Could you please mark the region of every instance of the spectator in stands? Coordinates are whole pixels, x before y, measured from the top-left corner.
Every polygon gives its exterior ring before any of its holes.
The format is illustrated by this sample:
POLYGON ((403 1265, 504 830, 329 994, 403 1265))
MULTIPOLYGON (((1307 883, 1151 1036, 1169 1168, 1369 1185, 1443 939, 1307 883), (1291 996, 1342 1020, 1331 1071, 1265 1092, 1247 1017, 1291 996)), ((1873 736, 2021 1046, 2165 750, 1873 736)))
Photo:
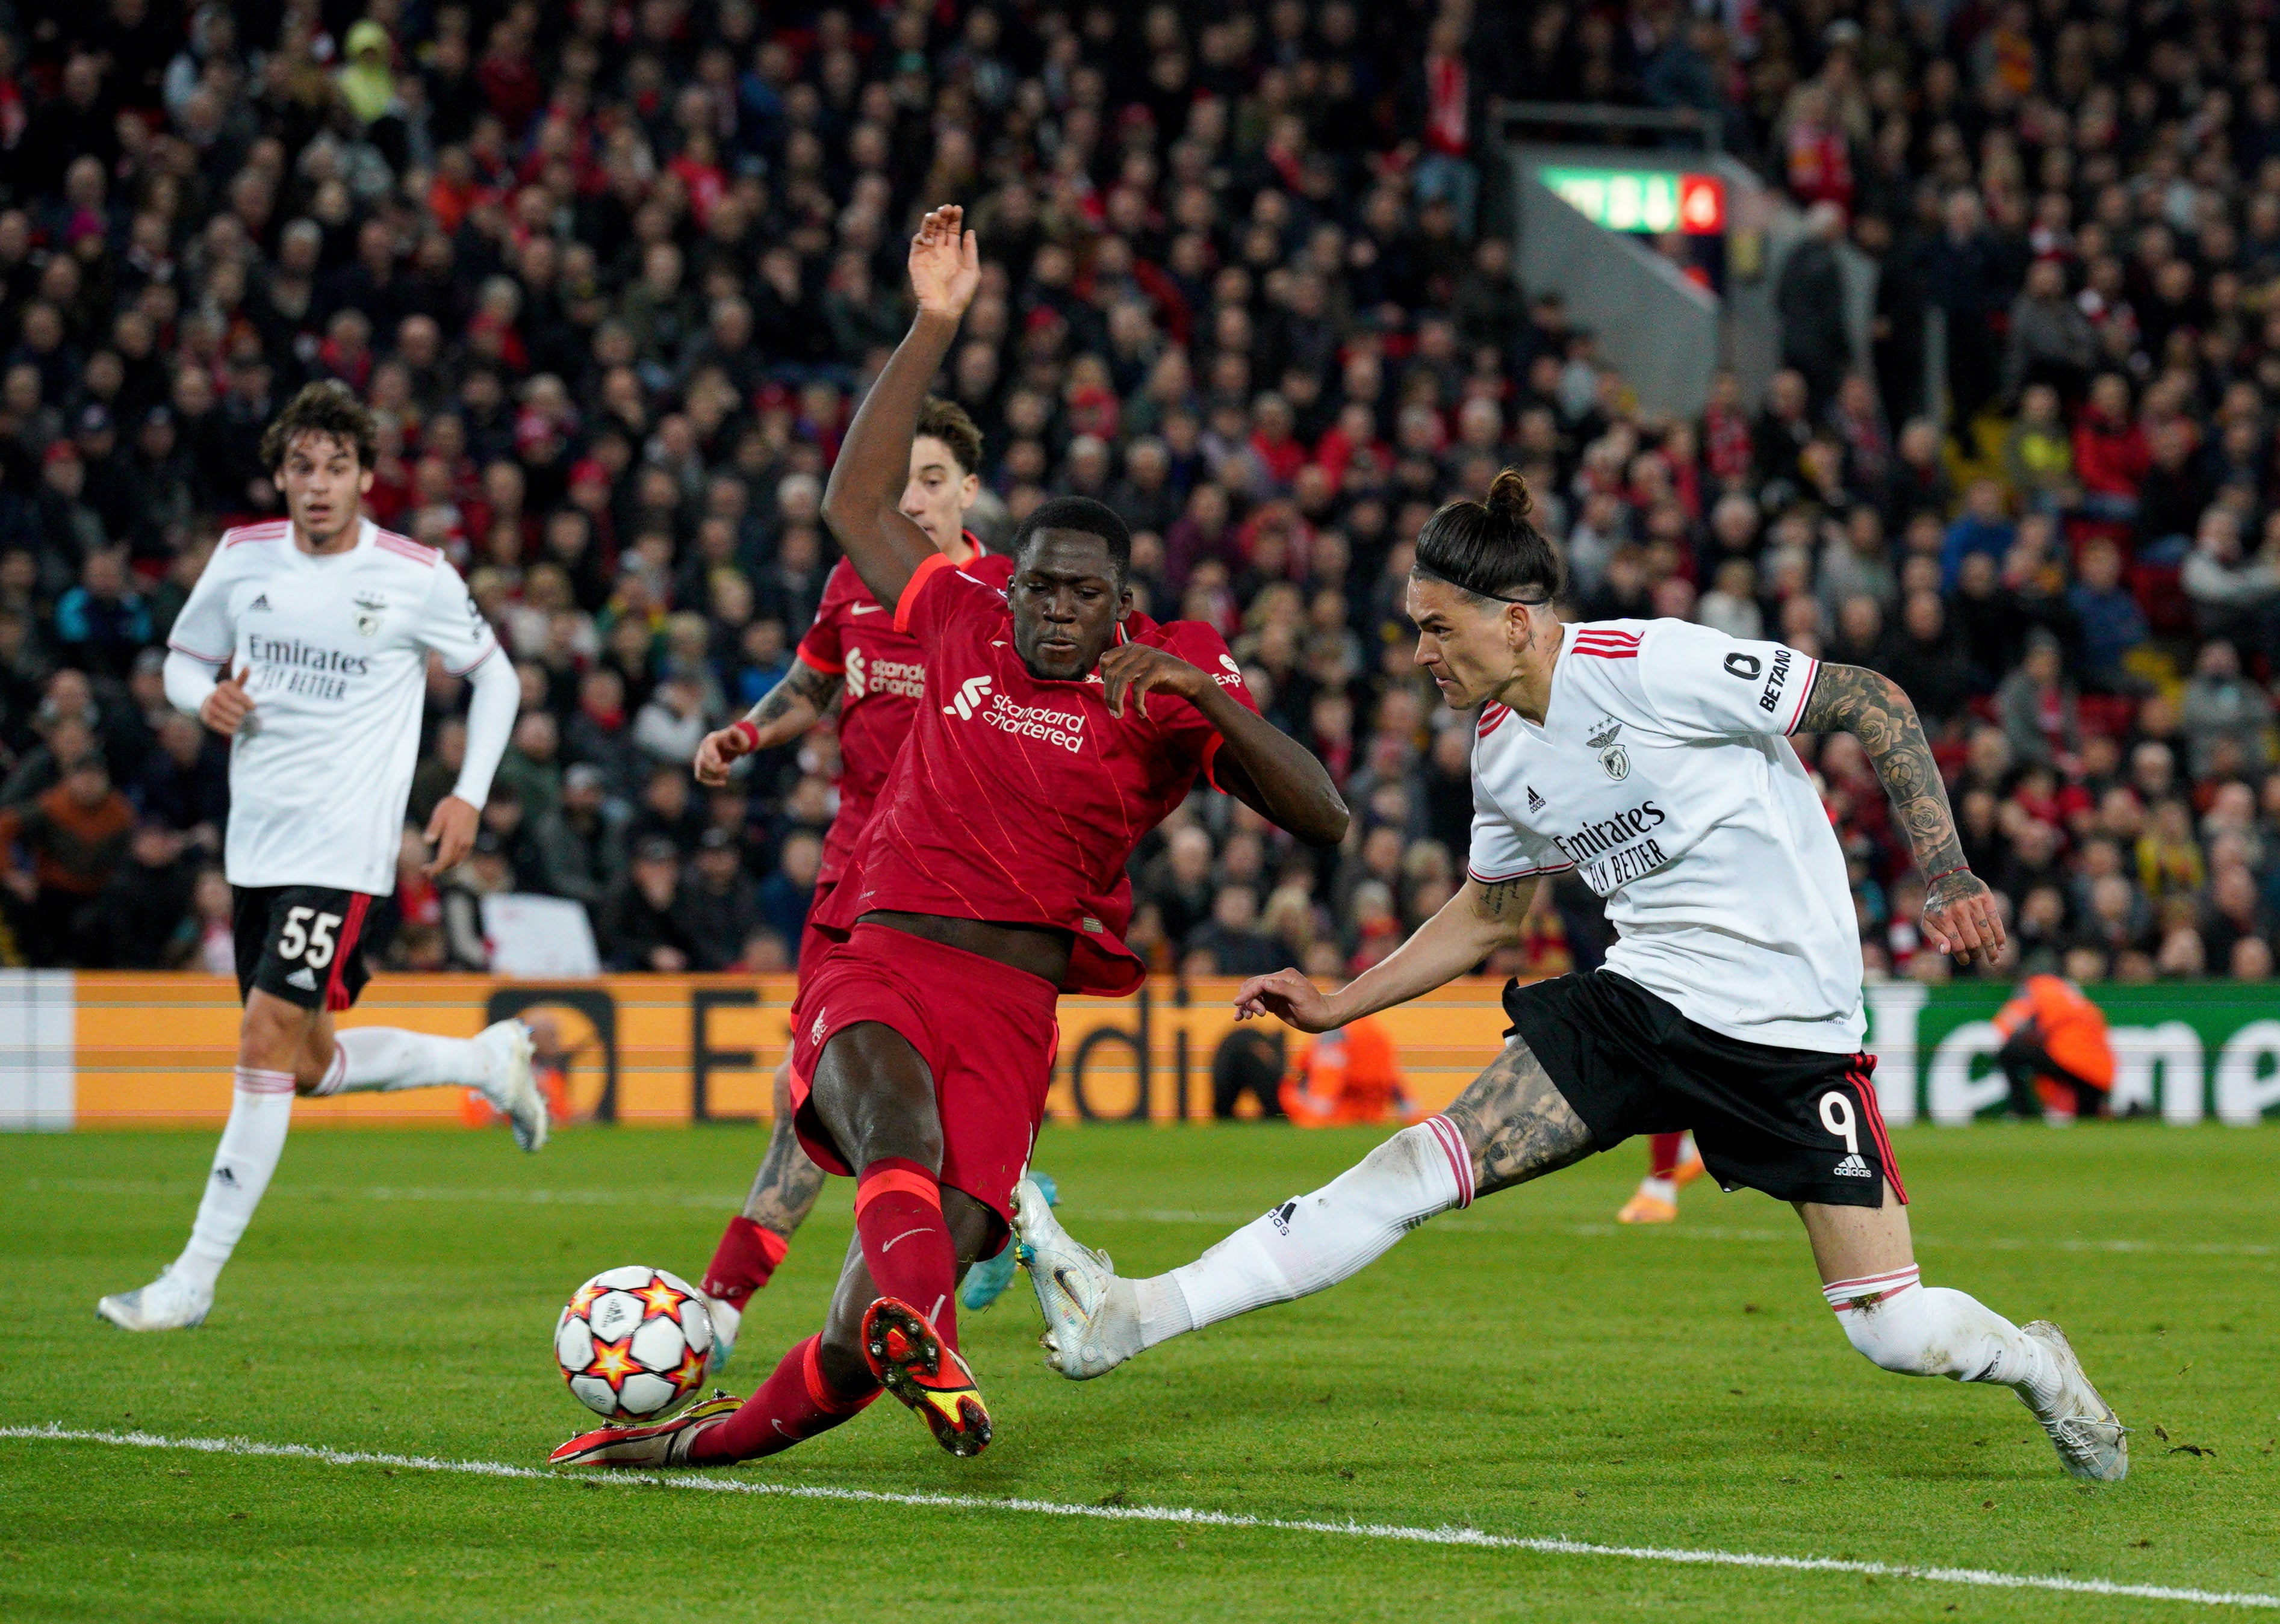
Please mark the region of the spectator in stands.
POLYGON ((89 749, 59 764, 60 781, 26 804, 0 809, 0 880, 12 901, 10 925, 33 962, 54 962, 69 950, 77 917, 111 881, 125 854, 135 818, 130 804, 112 788, 107 766, 100 753, 89 749))
POLYGON ((689 970, 697 961, 697 943, 682 905, 680 850, 670 838, 661 835, 649 835, 636 843, 628 874, 602 908, 597 935, 606 966, 615 970, 649 970, 670 973, 689 970))

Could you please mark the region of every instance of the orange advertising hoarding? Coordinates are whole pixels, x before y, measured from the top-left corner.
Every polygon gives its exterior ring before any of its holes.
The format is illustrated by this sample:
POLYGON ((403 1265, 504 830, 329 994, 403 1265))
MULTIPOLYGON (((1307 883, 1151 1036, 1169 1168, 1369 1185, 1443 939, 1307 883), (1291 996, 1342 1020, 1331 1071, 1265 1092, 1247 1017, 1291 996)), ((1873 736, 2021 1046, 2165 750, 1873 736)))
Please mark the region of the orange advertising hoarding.
MULTIPOLYGON (((512 1013, 549 1020, 568 1056, 569 1097, 580 1114, 630 1125, 663 1126, 764 1117, 770 1112, 770 1075, 787 1047, 790 977, 628 975, 558 983, 519 982, 474 976, 377 976, 341 1025, 386 1025, 463 1037, 512 1013)), ((240 1004, 234 981, 199 975, 80 973, 73 990, 73 1123, 76 1127, 220 1126, 227 1115, 240 1004)), ((1060 1010, 1062 1036, 1050 1111, 1059 1120, 1208 1118, 1213 1051, 1232 1025, 1232 980, 1178 985, 1163 977, 1130 999, 1064 998, 1060 1010)), ((1443 1107, 1498 1049, 1506 1023, 1496 982, 1462 981, 1383 1015, 1421 1104, 1443 1107)), ((304 1100, 296 1104, 295 1123, 456 1126, 465 1116, 459 1090, 435 1089, 304 1100)))

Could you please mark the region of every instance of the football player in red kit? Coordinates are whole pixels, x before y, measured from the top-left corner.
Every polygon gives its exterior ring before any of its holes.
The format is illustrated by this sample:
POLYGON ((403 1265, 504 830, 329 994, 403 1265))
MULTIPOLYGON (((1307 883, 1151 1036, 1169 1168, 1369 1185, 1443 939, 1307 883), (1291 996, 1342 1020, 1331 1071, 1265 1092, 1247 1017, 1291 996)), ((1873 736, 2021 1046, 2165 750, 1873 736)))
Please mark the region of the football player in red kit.
MULTIPOLYGON (((744 718, 704 739, 693 766, 697 781, 713 787, 727 783, 730 764, 740 756, 782 747, 803 736, 838 700, 841 770, 838 809, 827 839, 808 917, 820 918, 847 867, 919 704, 924 678, 920 650, 843 558, 830 573, 813 625, 797 647, 792 669, 744 718)), ((826 1175, 801 1150, 791 1126, 789 1057, 775 1074, 771 1139, 740 1212, 729 1220, 701 1281, 715 1328, 710 1366, 715 1372, 728 1364, 749 1297, 766 1283, 819 1196, 826 1175)), ((1013 574, 1010 558, 990 554, 964 525, 979 492, 982 435, 956 403, 928 396, 920 409, 898 506, 944 557, 974 578, 1002 589, 1013 574)), ((795 964, 803 980, 812 974, 832 943, 812 926, 804 932, 795 964)))
POLYGON ((821 1167, 857 1177, 856 1235, 822 1332, 795 1345, 749 1402, 718 1398, 655 1426, 597 1429, 554 1451, 553 1464, 641 1466, 728 1464, 778 1451, 842 1422, 885 1389, 918 1413, 951 1453, 977 1454, 990 1437, 990 1416, 958 1347, 953 1292, 960 1267, 997 1251, 1010 1226, 1013 1191, 1041 1121, 1056 1042, 1059 993, 1126 996, 1145 974, 1121 936, 1132 907, 1125 866, 1136 843, 1188 794, 1199 774, 1309 844, 1333 845, 1344 835, 1347 810, 1319 761, 1259 717, 1219 635, 1199 623, 1175 623, 1118 642, 1128 596, 1129 533, 1111 510, 1082 497, 1049 501, 1023 520, 1011 549, 1016 573, 1004 596, 956 568, 897 508, 905 454, 924 396, 981 280, 976 244, 955 206, 928 214, 909 252, 918 317, 859 412, 829 482, 824 516, 867 585, 925 654, 925 697, 854 861, 818 924, 846 938, 806 981, 796 1012, 792 1116, 803 1146, 821 1167))

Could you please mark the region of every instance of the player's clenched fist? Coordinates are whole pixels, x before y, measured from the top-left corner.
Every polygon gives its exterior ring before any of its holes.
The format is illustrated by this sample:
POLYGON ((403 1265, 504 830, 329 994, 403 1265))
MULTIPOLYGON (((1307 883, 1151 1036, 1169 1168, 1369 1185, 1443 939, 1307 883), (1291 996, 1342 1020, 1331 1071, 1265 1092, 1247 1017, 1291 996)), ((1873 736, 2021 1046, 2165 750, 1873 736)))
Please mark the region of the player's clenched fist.
POLYGON ((222 679, 200 705, 199 719, 212 730, 225 736, 234 736, 255 706, 245 692, 244 682, 250 671, 249 666, 222 679))
POLYGON ((1132 642, 1112 650, 1102 657, 1098 668, 1111 715, 1122 718, 1128 702, 1137 701, 1148 692, 1163 692, 1199 703, 1214 686, 1214 680, 1198 667, 1156 646, 1132 642))
POLYGON ((708 734, 701 742, 694 759, 694 774, 698 783, 713 789, 726 785, 731 764, 736 759, 753 751, 757 740, 757 730, 749 720, 740 720, 731 727, 708 734))
POLYGON ((976 235, 963 228, 963 211, 959 205, 949 205, 928 212, 913 240, 908 257, 908 271, 916 304, 921 312, 960 320, 978 289, 981 274, 976 235))
POLYGON ((1297 1029, 1310 1033, 1324 1032, 1339 1024, 1328 999, 1298 970, 1285 969, 1246 980, 1239 988, 1234 1003, 1238 1021, 1272 1014, 1297 1029))

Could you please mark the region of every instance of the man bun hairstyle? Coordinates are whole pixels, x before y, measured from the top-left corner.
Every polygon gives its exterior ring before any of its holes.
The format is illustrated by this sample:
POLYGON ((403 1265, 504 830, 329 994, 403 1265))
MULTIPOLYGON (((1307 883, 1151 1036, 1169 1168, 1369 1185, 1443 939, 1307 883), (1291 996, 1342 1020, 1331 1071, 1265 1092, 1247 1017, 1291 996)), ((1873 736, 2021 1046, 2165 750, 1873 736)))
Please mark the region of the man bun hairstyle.
POLYGON ((1483 503, 1460 499, 1444 504, 1421 528, 1415 548, 1413 573, 1444 582, 1480 600, 1536 602, 1558 596, 1564 581, 1560 554, 1530 521, 1533 502, 1522 474, 1508 466, 1495 476, 1483 503))
POLYGON ((1047 529, 1072 530, 1099 536, 1108 548, 1117 584, 1121 588, 1127 580, 1131 553, 1131 535, 1126 523, 1113 509, 1093 498, 1068 495, 1044 502, 1020 523, 1012 539, 1010 553, 1017 561, 1024 557, 1034 536, 1047 529))
POLYGON ((303 435, 312 433, 328 436, 352 449, 361 468, 371 469, 376 463, 377 436, 374 417, 345 384, 336 380, 311 383, 300 390, 266 430, 259 447, 262 466, 273 474, 279 473, 293 443, 303 435))
POLYGON ((956 402, 930 395, 923 401, 913 436, 932 436, 941 441, 950 450, 964 475, 978 474, 984 444, 982 432, 964 407, 956 402))

